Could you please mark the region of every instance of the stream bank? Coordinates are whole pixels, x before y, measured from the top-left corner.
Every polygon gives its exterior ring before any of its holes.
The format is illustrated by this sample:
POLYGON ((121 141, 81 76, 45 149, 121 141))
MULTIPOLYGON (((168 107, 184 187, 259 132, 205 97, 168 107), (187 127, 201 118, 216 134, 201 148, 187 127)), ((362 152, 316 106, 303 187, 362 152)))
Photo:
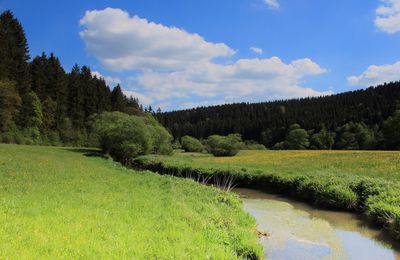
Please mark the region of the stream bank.
POLYGON ((264 249, 265 257, 269 259, 357 259, 363 260, 374 259, 400 259, 400 245, 388 235, 380 230, 369 225, 358 216, 349 212, 328 210, 315 207, 303 202, 278 195, 245 188, 239 188, 232 190, 242 198, 244 210, 255 218, 260 230, 269 232, 269 236, 259 238, 264 249))

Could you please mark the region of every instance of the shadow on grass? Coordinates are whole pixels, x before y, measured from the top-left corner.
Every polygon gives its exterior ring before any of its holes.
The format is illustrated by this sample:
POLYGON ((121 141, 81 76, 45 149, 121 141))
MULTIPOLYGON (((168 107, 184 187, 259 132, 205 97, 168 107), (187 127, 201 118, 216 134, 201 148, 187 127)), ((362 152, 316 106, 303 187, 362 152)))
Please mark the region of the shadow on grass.
POLYGON ((93 148, 64 148, 64 150, 72 152, 79 153, 87 157, 94 157, 107 158, 100 150, 93 148))

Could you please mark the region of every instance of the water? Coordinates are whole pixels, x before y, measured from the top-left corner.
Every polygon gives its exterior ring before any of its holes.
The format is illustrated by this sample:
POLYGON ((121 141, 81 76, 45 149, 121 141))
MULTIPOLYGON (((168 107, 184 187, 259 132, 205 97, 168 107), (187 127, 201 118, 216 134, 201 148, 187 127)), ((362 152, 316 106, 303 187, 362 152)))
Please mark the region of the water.
POLYGON ((315 208, 307 204, 279 196, 248 189, 235 189, 235 192, 242 196, 244 204, 244 209, 256 219, 259 230, 268 232, 270 236, 259 238, 265 250, 265 257, 269 259, 301 260, 324 259, 348 259, 373 260, 400 259, 400 243, 392 240, 384 233, 379 230, 369 226, 355 214, 344 212, 333 211, 315 208))

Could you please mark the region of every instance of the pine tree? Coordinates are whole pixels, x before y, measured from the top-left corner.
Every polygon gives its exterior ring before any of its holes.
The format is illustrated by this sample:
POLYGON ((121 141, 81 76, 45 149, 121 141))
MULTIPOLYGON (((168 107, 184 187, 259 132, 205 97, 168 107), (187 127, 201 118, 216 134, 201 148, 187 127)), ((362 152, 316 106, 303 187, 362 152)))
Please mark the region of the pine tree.
POLYGON ((45 99, 47 95, 46 89, 47 90, 49 84, 48 73, 48 59, 45 53, 43 52, 41 56, 38 56, 34 58, 30 64, 31 78, 31 87, 34 92, 38 95, 41 100, 45 100, 45 99))
POLYGON ((97 101, 98 99, 97 106, 97 113, 100 113, 104 111, 110 111, 111 109, 111 93, 109 88, 106 84, 105 80, 103 79, 97 79, 95 82, 97 94, 97 101))
POLYGON ((54 101, 56 102, 57 106, 55 118, 58 126, 62 122, 63 118, 67 116, 68 110, 68 106, 67 77, 65 72, 58 58, 52 53, 48 59, 47 65, 48 83, 46 87, 46 97, 50 97, 54 101))
POLYGON ((28 64, 29 56, 29 50, 24 30, 18 20, 14 18, 13 14, 9 11, 5 11, 0 16, 0 79, 8 79, 16 82, 16 85, 20 95, 24 95, 28 93, 30 89, 30 73, 28 64))
POLYGON ((83 87, 84 95, 84 111, 85 119, 89 117, 91 115, 95 113, 97 113, 97 109, 98 97, 96 91, 95 79, 94 81, 92 75, 90 68, 86 66, 83 66, 81 70, 80 81, 81 86, 83 87))
POLYGON ((80 67, 76 64, 72 69, 71 73, 69 74, 68 85, 69 92, 68 99, 68 105, 69 117, 71 118, 71 122, 72 126, 76 129, 81 129, 84 125, 84 120, 85 116, 84 111, 84 93, 82 85, 81 87, 80 74, 80 67))
POLYGON ((118 111, 122 112, 125 110, 126 106, 126 99, 119 84, 113 89, 112 93, 111 91, 111 96, 112 110, 114 111, 118 111))

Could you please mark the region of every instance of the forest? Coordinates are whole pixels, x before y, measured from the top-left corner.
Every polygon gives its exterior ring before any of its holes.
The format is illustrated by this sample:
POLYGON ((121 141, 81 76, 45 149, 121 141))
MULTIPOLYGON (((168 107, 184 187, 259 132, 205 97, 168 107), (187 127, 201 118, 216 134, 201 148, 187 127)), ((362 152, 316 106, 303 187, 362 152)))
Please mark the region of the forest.
POLYGON ((374 87, 328 96, 314 97, 249 104, 245 103, 227 104, 208 107, 203 107, 157 114, 159 121, 170 130, 176 140, 186 135, 202 139, 214 134, 225 135, 233 133, 241 134, 244 140, 254 140, 263 144, 269 148, 282 149, 344 149, 348 150, 365 149, 400 149, 400 137, 397 130, 400 125, 400 112, 396 112, 399 107, 400 95, 400 82, 392 82, 374 87), (294 138, 295 146, 291 145, 294 138))
POLYGON ((107 111, 118 111, 130 114, 140 114, 143 109, 139 104, 138 99, 126 97, 123 93, 122 88, 119 84, 112 89, 106 84, 105 80, 94 75, 88 66, 75 65, 70 72, 66 72, 62 66, 60 61, 53 53, 49 55, 43 54, 32 59, 30 57, 28 44, 23 27, 10 11, 5 11, 0 16, 0 141, 7 143, 51 145, 95 146, 96 139, 92 135, 91 126, 92 116, 107 111))
POLYGON ((397 130, 400 123, 400 82, 391 82, 374 87, 327 96, 305 98, 257 103, 238 103, 196 108, 162 113, 153 111, 151 107, 143 109, 137 98, 125 96, 120 85, 110 88, 103 78, 95 76, 88 66, 74 65, 70 72, 66 72, 55 54, 42 54, 31 59, 28 44, 23 27, 10 11, 4 11, 0 18, 0 142, 23 144, 88 146, 98 146, 98 137, 93 130, 94 117, 104 112, 117 111, 132 115, 143 115, 147 112, 154 114, 160 123, 169 130, 176 142, 180 142, 182 137, 190 136, 203 140, 213 135, 223 135, 238 134, 247 142, 253 144, 259 143, 270 149, 320 149, 361 150, 400 149, 400 135, 397 130))

